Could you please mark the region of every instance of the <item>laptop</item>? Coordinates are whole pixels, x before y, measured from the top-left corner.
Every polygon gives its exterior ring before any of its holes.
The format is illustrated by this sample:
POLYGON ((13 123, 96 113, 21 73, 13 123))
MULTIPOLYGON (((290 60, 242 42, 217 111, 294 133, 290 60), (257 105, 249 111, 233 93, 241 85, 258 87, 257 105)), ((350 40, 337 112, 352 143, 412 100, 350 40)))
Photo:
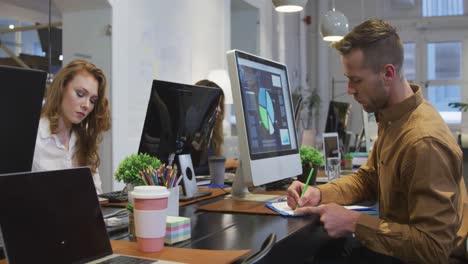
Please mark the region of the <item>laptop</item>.
POLYGON ((0 118, 4 127, 0 132, 0 173, 11 173, 31 170, 39 121, 46 81, 47 73, 43 71, 5 66, 0 66, 0 81, 2 88, 2 101, 0 105, 0 118))
POLYGON ((131 260, 124 263, 176 263, 162 260, 150 260, 136 257, 113 255, 112 250, 93 182, 90 168, 76 168, 64 170, 16 173, 0 175, 0 231, 3 237, 3 245, 6 258, 10 264, 35 263, 120 263, 118 259, 131 260))

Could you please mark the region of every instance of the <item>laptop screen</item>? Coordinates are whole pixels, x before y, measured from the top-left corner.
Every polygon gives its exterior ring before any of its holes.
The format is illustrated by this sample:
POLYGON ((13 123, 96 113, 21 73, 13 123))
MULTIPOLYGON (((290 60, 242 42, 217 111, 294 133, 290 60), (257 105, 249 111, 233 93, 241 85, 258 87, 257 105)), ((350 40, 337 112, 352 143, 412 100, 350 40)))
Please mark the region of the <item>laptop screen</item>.
POLYGON ((3 238, 5 254, 10 263, 34 263, 42 259, 48 263, 82 263, 112 254, 112 250, 103 219, 89 167, 64 170, 8 174, 0 175, 0 228, 3 238))

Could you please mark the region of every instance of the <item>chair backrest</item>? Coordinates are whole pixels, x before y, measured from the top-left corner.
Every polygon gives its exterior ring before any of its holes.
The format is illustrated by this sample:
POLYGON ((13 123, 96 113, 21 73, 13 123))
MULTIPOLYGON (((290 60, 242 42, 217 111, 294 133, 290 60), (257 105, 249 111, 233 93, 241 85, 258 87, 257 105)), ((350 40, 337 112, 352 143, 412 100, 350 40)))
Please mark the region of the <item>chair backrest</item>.
POLYGON ((274 245, 276 241, 276 235, 275 233, 271 233, 264 241, 261 246, 260 250, 247 257, 242 263, 243 264, 251 264, 258 263, 258 261, 262 260, 270 251, 274 245))

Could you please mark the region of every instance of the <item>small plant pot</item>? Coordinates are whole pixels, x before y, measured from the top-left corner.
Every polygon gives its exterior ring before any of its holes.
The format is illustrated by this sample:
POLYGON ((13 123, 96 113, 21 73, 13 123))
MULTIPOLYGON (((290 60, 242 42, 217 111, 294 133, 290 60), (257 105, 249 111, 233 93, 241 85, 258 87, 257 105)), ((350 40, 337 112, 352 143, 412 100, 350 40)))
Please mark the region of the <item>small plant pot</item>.
POLYGON ((353 165, 352 161, 354 160, 351 159, 346 159, 348 160, 344 160, 344 169, 347 170, 351 170, 353 169, 353 165))
POLYGON ((312 175, 310 180, 309 185, 315 185, 318 171, 318 166, 314 165, 310 166, 304 166, 302 167, 303 171, 302 175, 298 176, 298 180, 304 183, 306 183, 308 177, 311 169, 314 168, 314 171, 312 175))

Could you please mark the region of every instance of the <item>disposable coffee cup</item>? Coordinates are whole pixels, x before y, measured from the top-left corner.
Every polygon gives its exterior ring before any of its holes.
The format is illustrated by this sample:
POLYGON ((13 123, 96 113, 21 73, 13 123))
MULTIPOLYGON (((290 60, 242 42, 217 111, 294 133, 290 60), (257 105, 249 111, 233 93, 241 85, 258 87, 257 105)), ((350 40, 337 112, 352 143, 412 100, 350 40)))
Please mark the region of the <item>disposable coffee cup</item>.
POLYGON ((224 184, 225 167, 225 163, 226 159, 224 156, 210 156, 208 159, 209 169, 211 177, 211 183, 213 184, 220 185, 224 184))
POLYGON ((168 203, 169 192, 166 187, 158 186, 136 186, 131 194, 134 199, 134 213, 135 231, 137 243, 137 250, 144 252, 157 252, 162 250, 164 246, 166 227, 166 219, 168 203))

